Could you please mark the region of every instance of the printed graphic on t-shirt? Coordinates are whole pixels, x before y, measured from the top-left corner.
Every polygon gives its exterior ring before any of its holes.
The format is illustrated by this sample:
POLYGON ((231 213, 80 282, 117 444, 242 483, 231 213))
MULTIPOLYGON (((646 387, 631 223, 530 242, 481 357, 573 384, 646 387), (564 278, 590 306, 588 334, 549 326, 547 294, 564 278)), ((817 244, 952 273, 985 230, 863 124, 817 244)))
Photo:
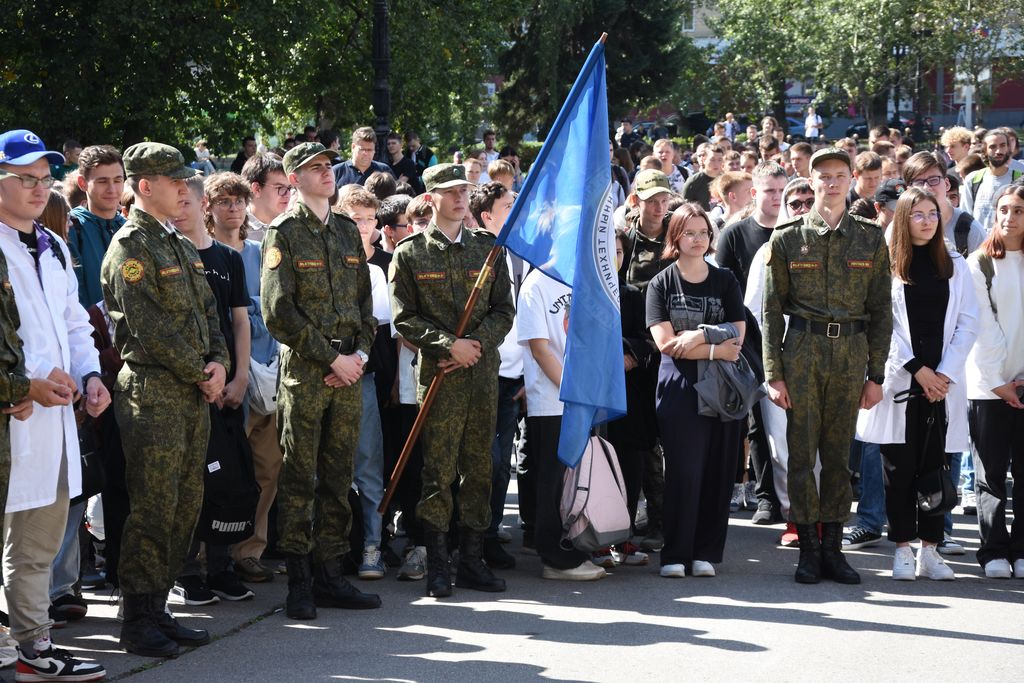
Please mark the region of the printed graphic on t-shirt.
POLYGON ((683 294, 670 294, 668 304, 669 313, 674 332, 693 330, 697 329, 700 324, 717 324, 725 321, 724 308, 722 299, 718 297, 706 297, 683 294))

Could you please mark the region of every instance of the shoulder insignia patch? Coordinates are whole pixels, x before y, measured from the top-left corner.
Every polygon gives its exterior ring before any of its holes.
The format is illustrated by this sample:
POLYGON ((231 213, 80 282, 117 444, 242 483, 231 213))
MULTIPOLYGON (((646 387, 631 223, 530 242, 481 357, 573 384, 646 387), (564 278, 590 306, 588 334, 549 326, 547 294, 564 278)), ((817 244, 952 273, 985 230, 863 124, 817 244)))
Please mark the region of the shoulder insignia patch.
POLYGON ((446 280, 448 274, 444 271, 435 271, 431 272, 416 272, 416 280, 419 282, 434 282, 446 280))
POLYGON ((159 270, 158 272, 161 277, 168 277, 180 275, 182 272, 181 266, 169 266, 159 270))
POLYGON ((127 282, 133 284, 138 282, 144 277, 144 265, 140 260, 133 258, 129 258, 123 262, 120 269, 123 279, 127 282))
POLYGON ((282 261, 283 256, 281 250, 276 247, 271 247, 266 254, 265 260, 266 266, 270 269, 276 269, 282 261))
POLYGON ((193 261, 193 267, 197 270, 205 274, 205 265, 201 259, 193 261))

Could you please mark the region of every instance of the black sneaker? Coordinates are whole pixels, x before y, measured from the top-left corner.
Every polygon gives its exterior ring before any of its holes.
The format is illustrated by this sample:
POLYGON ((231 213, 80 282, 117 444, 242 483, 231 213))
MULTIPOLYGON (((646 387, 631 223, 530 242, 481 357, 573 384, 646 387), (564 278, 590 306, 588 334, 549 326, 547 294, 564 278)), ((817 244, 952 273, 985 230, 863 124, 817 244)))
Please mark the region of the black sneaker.
POLYGON ((781 515, 777 507, 772 504, 770 500, 760 499, 757 504, 757 509, 752 518, 752 523, 756 525, 772 525, 782 521, 781 515))
POLYGON ((67 616, 61 613, 51 604, 48 609, 48 616, 53 622, 51 629, 61 629, 66 628, 68 624, 68 620, 67 616))
POLYGON ((81 619, 86 616, 88 610, 88 606, 84 599, 73 594, 66 594, 53 601, 52 608, 67 621, 76 621, 81 619))
POLYGON ((181 598, 185 605, 191 605, 195 606, 212 604, 220 601, 219 597, 211 591, 201 577, 195 575, 179 576, 170 592, 181 598))
POLYGON ((842 535, 842 550, 855 550, 876 545, 880 543, 882 535, 858 526, 851 529, 842 535))
POLYGON ((42 681, 93 681, 102 679, 106 674, 105 668, 96 663, 77 659, 67 652, 52 646, 46 650, 38 652, 34 658, 28 658, 19 650, 19 656, 15 671, 15 680, 27 682, 42 681))
POLYGON ((207 584, 210 590, 217 596, 229 601, 239 601, 251 599, 255 596, 254 592, 243 584, 237 575, 231 571, 224 571, 207 577, 207 584))

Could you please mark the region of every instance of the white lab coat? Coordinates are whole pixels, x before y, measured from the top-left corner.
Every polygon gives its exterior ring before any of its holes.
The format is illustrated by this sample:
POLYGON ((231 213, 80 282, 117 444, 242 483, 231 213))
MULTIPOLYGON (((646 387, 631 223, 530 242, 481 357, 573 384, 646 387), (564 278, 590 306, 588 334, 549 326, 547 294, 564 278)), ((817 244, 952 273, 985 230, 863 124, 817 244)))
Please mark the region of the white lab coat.
MULTIPOLYGON (((967 418, 968 408, 965 375, 966 360, 978 334, 979 314, 972 278, 965 260, 953 250, 954 274, 949 283, 949 295, 944 322, 942 356, 936 371, 949 377, 951 381, 945 403, 947 418, 945 452, 962 452, 968 450, 969 442, 967 418)), ((882 401, 870 410, 859 410, 857 424, 857 438, 864 442, 878 444, 905 444, 906 424, 906 404, 893 402, 895 394, 910 389, 912 376, 903 366, 914 357, 910 333, 903 282, 894 277, 892 281, 893 331, 888 358, 886 362, 882 401)))
MULTIPOLYGON (((48 250, 41 255, 39 273, 34 260, 14 229, 0 222, 0 246, 6 259, 21 322, 18 333, 23 342, 27 375, 32 379, 46 378, 56 366, 64 369, 81 388, 82 376, 100 371, 98 355, 91 337, 92 329, 88 316, 78 299, 78 284, 67 245, 56 236, 52 247, 62 249, 67 266, 66 270, 52 251, 48 250)), ((6 513, 47 506, 55 502, 62 454, 66 447, 69 495, 75 497, 81 493, 80 452, 73 406, 57 406, 45 408, 36 403, 32 416, 26 421, 11 420, 10 425, 12 465, 6 513)))

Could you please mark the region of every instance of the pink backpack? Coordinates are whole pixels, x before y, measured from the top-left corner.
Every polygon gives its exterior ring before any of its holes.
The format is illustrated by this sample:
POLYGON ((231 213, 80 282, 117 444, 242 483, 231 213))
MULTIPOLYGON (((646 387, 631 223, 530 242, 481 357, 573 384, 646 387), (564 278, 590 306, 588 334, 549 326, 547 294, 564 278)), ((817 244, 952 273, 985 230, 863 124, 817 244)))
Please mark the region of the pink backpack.
POLYGON ((563 543, 567 542, 580 551, 591 552, 627 541, 631 534, 631 522, 627 506, 625 486, 614 449, 607 441, 597 436, 592 436, 580 461, 575 468, 565 468, 560 509, 563 522, 563 543))

